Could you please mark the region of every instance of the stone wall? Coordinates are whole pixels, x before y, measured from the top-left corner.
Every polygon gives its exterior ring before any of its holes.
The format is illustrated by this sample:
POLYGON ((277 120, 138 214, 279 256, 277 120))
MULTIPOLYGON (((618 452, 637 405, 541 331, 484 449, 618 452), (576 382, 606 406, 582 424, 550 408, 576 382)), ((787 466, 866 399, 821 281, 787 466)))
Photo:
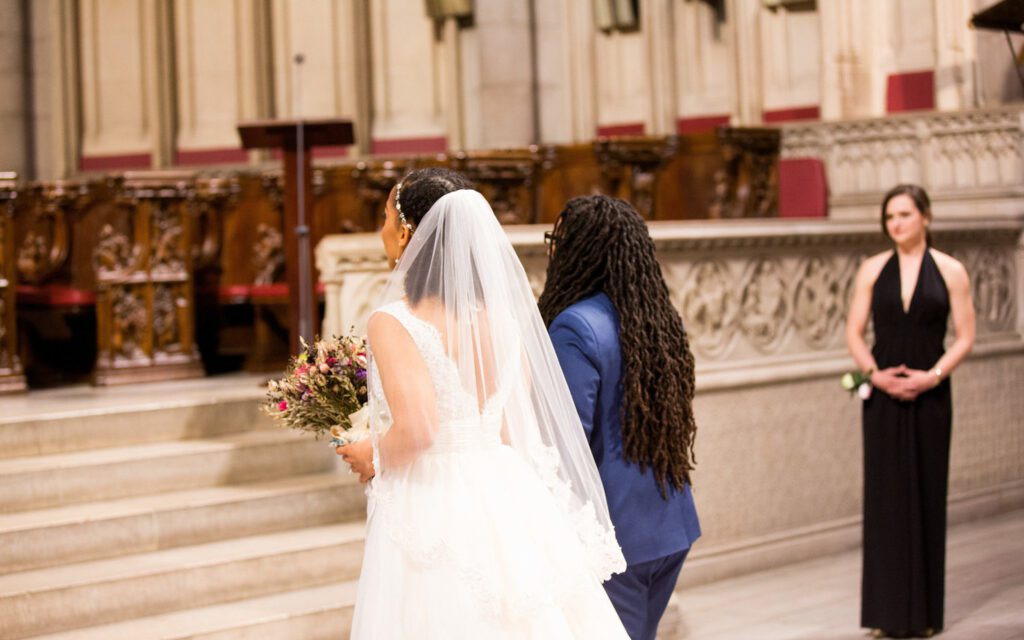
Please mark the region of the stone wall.
POLYGON ((1020 214, 1024 188, 1024 108, 1009 106, 948 113, 933 112, 910 115, 828 122, 787 124, 782 127, 783 158, 816 158, 823 161, 827 170, 831 218, 868 218, 877 216, 883 193, 900 182, 920 183, 931 195, 936 216, 1020 214))
MULTIPOLYGON (((850 284, 860 259, 885 247, 876 222, 811 222, 765 221, 725 223, 650 223, 674 301, 688 328, 697 361, 698 468, 694 477, 695 494, 705 533, 687 566, 685 581, 700 582, 829 553, 858 545, 861 489, 860 402, 839 388, 839 376, 854 367, 842 339, 850 284)), ((955 412, 950 495, 952 521, 1024 505, 1024 395, 1024 345, 1020 304, 1024 280, 1023 219, 941 220, 934 227, 936 245, 963 260, 971 277, 978 317, 978 340, 972 356, 953 376, 955 412)), ((361 328, 385 277, 385 264, 376 235, 329 236, 319 245, 317 260, 327 299, 324 334, 361 328)), ((542 291, 546 259, 541 226, 507 228, 536 292, 542 291)))
POLYGON ((3 0, 0 42, 6 53, 0 66, 1 112, 14 143, 1 167, 48 180, 83 172, 267 161, 269 154, 241 151, 234 126, 240 121, 260 118, 337 117, 354 121, 356 145, 320 151, 329 156, 433 152, 589 141, 596 135, 691 133, 728 123, 739 126, 822 119, 828 121, 931 109, 953 111, 1020 101, 1020 87, 1002 35, 968 29, 967 20, 986 0, 845 0, 787 3, 758 0, 648 0, 474 1, 472 18, 429 18, 424 0, 138 0, 3 0), (608 24, 598 16, 613 6, 639 8, 627 23, 608 24), (293 60, 302 53, 301 73, 293 60))

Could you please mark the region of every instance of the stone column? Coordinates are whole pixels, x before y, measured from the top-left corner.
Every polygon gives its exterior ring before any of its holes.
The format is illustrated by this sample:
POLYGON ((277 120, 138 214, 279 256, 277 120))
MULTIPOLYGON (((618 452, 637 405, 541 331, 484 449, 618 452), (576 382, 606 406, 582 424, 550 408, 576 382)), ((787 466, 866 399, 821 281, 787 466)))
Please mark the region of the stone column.
POLYGON ((566 0, 557 3, 535 0, 538 82, 540 121, 540 141, 549 144, 567 144, 592 140, 596 129, 596 78, 594 64, 594 47, 595 31, 593 25, 592 0, 566 0))
MULTIPOLYGON (((510 2, 503 0, 478 0, 475 4, 474 27, 463 32, 461 39, 453 19, 446 19, 444 30, 445 59, 460 55, 454 49, 462 44, 461 64, 453 69, 450 63, 444 65, 446 85, 457 87, 459 100, 464 102, 465 149, 489 149, 524 146, 533 142, 535 125, 533 109, 534 87, 532 56, 530 7, 528 1, 510 2)), ((450 97, 453 108, 462 106, 450 97)), ((455 129, 452 122, 448 131, 455 129)), ((452 144, 453 149, 460 145, 452 144)))
POLYGON ((73 0, 36 0, 30 4, 32 32, 31 48, 32 62, 32 135, 34 142, 35 178, 41 180, 54 180, 64 178, 78 171, 81 133, 79 110, 81 103, 81 90, 79 80, 79 44, 76 36, 78 20, 77 3, 73 0))
POLYGON ((237 128, 239 121, 271 117, 269 50, 270 34, 267 7, 264 3, 237 3, 230 0, 174 0, 177 96, 176 162, 184 165, 247 161, 250 153, 240 149, 237 128))
POLYGON ((435 39, 434 24, 422 9, 422 4, 418 2, 413 10, 405 0, 376 0, 370 4, 371 55, 373 86, 372 143, 374 151, 384 153, 443 151, 449 147, 449 136, 444 89, 441 81, 442 47, 435 39))
POLYGON ((737 117, 734 123, 743 126, 756 125, 761 123, 762 115, 762 66, 759 27, 758 26, 759 14, 762 9, 760 0, 727 0, 726 7, 729 24, 733 34, 733 58, 735 85, 733 114, 737 117))
MULTIPOLYGON (((440 66, 438 76, 445 117, 444 125, 447 132, 449 150, 464 149, 467 145, 467 94, 463 70, 463 37, 456 18, 447 17, 441 25, 442 38, 439 47, 440 66)), ((483 99, 478 90, 476 97, 483 99)), ((488 108, 494 101, 487 101, 488 108)), ((487 114, 493 118, 499 114, 487 114)))
MULTIPOLYGON (((595 37, 595 54, 594 61, 597 95, 597 133, 626 134, 648 133, 652 132, 652 79, 654 71, 650 66, 648 35, 642 31, 626 32, 597 33, 595 37)), ((592 20, 589 24, 591 30, 595 28, 592 20)))
POLYGON ((25 30, 26 26, 23 11, 24 4, 18 0, 0 0, 0 11, 5 19, 0 21, 0 46, 4 52, 0 59, 0 130, 4 130, 4 144, 0 146, 0 171, 13 171, 23 176, 28 165, 29 154, 27 148, 31 140, 26 134, 30 114, 26 113, 24 70, 27 61, 24 55, 25 30))
POLYGON ((112 0, 80 0, 79 27, 81 54, 82 114, 82 157, 80 168, 87 171, 164 166, 172 160, 172 78, 170 6, 167 0, 140 0, 131 4, 112 0))
POLYGON ((835 0, 819 3, 821 26, 821 116, 827 120, 883 115, 885 111, 885 60, 891 57, 891 48, 888 44, 888 24, 882 18, 879 0, 835 0))
POLYGON ((761 33, 761 75, 763 86, 763 100, 764 118, 766 122, 796 119, 814 119, 820 114, 820 22, 818 12, 810 10, 794 10, 781 7, 775 10, 761 11, 759 25, 761 33))
MULTIPOLYGON (((368 93, 369 73, 366 47, 367 17, 362 0, 305 0, 301 1, 276 0, 272 3, 274 91, 274 114, 281 118, 295 117, 296 113, 296 72, 295 55, 301 53, 304 57, 301 81, 301 111, 304 118, 346 118, 354 121, 359 149, 368 149, 370 116, 364 96, 368 93)), ((323 153, 334 155, 346 153, 343 148, 323 153)))
POLYGON ((668 135, 676 132, 676 115, 678 111, 676 86, 675 63, 675 42, 676 38, 674 14, 678 4, 672 0, 647 0, 641 3, 641 12, 642 30, 647 36, 647 40, 651 81, 651 129, 649 133, 656 135, 668 135))
POLYGON ((935 32, 935 76, 936 108, 942 110, 960 110, 977 106, 977 91, 975 73, 975 65, 977 61, 977 39, 975 31, 966 27, 972 14, 973 4, 972 0, 934 0, 935 32))
POLYGON ((716 13, 714 8, 703 2, 684 2, 676 4, 674 10, 676 26, 675 58, 678 113, 677 127, 682 132, 709 128, 717 124, 727 123, 733 111, 736 88, 732 49, 734 40, 734 32, 723 19, 726 15, 716 13))

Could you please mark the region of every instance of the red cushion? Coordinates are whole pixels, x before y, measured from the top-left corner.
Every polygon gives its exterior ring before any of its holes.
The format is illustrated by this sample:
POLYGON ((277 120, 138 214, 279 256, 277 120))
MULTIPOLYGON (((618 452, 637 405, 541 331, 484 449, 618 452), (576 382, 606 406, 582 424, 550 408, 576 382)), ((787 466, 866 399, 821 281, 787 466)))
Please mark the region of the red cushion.
POLYGON ((248 302, 252 294, 252 285, 225 285, 220 287, 217 293, 219 301, 224 304, 242 304, 248 302))
POLYGON ((96 301, 95 292, 56 285, 35 286, 31 285, 18 285, 16 289, 17 302, 30 305, 57 307, 90 306, 94 305, 96 301))
POLYGON ((254 299, 258 298, 264 301, 276 300, 287 301, 289 294, 289 286, 285 283, 274 283, 265 285, 252 285, 251 292, 254 299))
MULTIPOLYGON (((287 283, 273 283, 264 285, 225 285, 220 287, 218 294, 219 300, 226 304, 241 304, 257 298, 261 303, 286 303, 289 298, 289 287, 287 283)), ((318 281, 315 286, 315 290, 318 296, 322 297, 324 292, 324 284, 318 281)))
POLYGON ((779 216, 783 218, 804 217, 825 218, 828 213, 828 194, 827 179, 824 164, 819 158, 783 158, 779 164, 779 216))

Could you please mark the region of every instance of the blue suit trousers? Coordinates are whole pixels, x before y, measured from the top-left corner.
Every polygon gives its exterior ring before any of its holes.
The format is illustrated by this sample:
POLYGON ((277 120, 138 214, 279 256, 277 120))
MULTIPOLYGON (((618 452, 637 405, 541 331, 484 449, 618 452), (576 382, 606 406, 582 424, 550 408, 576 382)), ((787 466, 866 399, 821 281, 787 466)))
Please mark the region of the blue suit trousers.
POLYGON ((690 548, 682 551, 650 561, 628 566, 625 572, 614 575, 603 585, 631 639, 632 640, 655 640, 658 625, 677 582, 682 567, 690 548))

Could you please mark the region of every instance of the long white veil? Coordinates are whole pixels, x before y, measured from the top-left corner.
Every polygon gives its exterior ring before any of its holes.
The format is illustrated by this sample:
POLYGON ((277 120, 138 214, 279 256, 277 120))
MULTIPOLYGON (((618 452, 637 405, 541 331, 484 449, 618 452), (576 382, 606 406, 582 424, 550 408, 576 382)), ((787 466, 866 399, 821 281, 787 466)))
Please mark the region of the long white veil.
POLYGON ((524 269, 486 199, 476 191, 460 190, 441 197, 423 218, 387 284, 380 307, 401 306, 440 346, 438 353, 447 376, 431 376, 430 358, 398 323, 378 312, 370 318, 371 359, 370 398, 377 476, 373 483, 384 485, 402 478, 419 458, 438 447, 471 446, 477 439, 493 437, 512 447, 535 470, 575 525, 595 577, 603 581, 626 565, 614 536, 604 491, 569 390, 539 312, 524 269))

